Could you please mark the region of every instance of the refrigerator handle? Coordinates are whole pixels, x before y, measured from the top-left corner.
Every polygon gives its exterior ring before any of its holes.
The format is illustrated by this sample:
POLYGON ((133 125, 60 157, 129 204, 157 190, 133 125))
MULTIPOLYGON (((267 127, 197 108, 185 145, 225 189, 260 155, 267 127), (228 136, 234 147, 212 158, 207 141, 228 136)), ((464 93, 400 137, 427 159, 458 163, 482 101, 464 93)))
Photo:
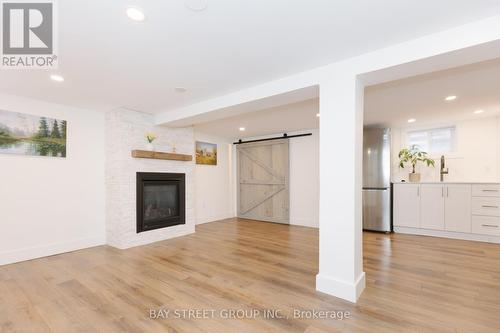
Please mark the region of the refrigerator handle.
POLYGON ((420 186, 417 186, 417 195, 419 198, 420 194, 420 186))

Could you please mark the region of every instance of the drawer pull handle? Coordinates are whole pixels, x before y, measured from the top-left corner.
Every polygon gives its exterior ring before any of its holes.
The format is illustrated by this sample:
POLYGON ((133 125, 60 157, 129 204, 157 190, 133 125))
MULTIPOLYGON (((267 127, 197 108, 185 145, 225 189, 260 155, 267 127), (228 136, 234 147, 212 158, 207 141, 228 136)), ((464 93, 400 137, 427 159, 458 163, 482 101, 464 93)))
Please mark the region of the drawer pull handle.
POLYGON ((488 189, 484 189, 481 191, 486 192, 498 192, 498 190, 488 189))
POLYGON ((499 207, 498 206, 488 205, 482 205, 483 208, 494 208, 498 209, 499 207))
POLYGON ((484 227, 488 227, 497 228, 500 226, 496 225, 484 224, 481 225, 484 227))

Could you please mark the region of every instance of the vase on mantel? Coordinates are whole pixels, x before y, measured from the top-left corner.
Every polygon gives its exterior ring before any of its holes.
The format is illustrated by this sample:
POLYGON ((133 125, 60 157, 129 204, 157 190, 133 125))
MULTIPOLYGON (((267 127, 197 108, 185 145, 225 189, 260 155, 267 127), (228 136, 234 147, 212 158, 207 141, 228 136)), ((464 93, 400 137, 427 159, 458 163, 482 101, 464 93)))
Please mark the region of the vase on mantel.
POLYGON ((147 142, 146 149, 146 150, 150 151, 154 151, 155 150, 154 143, 153 143, 156 139, 157 138, 156 134, 152 132, 148 132, 145 137, 147 142))

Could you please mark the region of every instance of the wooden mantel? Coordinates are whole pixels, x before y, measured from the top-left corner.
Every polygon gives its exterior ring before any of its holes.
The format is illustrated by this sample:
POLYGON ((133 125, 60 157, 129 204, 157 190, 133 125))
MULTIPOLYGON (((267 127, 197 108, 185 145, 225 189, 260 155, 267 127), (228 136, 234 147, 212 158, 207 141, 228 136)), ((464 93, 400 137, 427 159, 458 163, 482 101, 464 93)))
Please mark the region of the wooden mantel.
POLYGON ((156 159, 165 160, 188 161, 192 161, 194 156, 190 155, 173 153, 159 152, 155 151, 137 150, 132 150, 131 155, 135 158, 141 158, 156 159))

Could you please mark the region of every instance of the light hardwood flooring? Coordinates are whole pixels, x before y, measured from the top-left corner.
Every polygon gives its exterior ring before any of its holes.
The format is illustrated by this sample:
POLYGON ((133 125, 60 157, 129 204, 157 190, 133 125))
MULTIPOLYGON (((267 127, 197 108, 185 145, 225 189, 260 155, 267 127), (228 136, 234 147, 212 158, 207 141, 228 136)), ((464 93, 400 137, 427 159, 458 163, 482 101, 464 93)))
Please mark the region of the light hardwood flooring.
POLYGON ((356 305, 315 291, 315 278, 318 268, 318 230, 252 221, 231 219, 198 226, 195 234, 123 251, 103 246, 0 267, 0 332, 267 332, 500 332, 500 245, 406 235, 364 234, 364 268, 367 279, 367 287, 356 305), (149 309, 281 309, 285 313, 294 309, 343 310, 351 311, 351 318, 342 320, 322 319, 258 319, 228 320, 220 318, 202 319, 149 319, 149 309))

